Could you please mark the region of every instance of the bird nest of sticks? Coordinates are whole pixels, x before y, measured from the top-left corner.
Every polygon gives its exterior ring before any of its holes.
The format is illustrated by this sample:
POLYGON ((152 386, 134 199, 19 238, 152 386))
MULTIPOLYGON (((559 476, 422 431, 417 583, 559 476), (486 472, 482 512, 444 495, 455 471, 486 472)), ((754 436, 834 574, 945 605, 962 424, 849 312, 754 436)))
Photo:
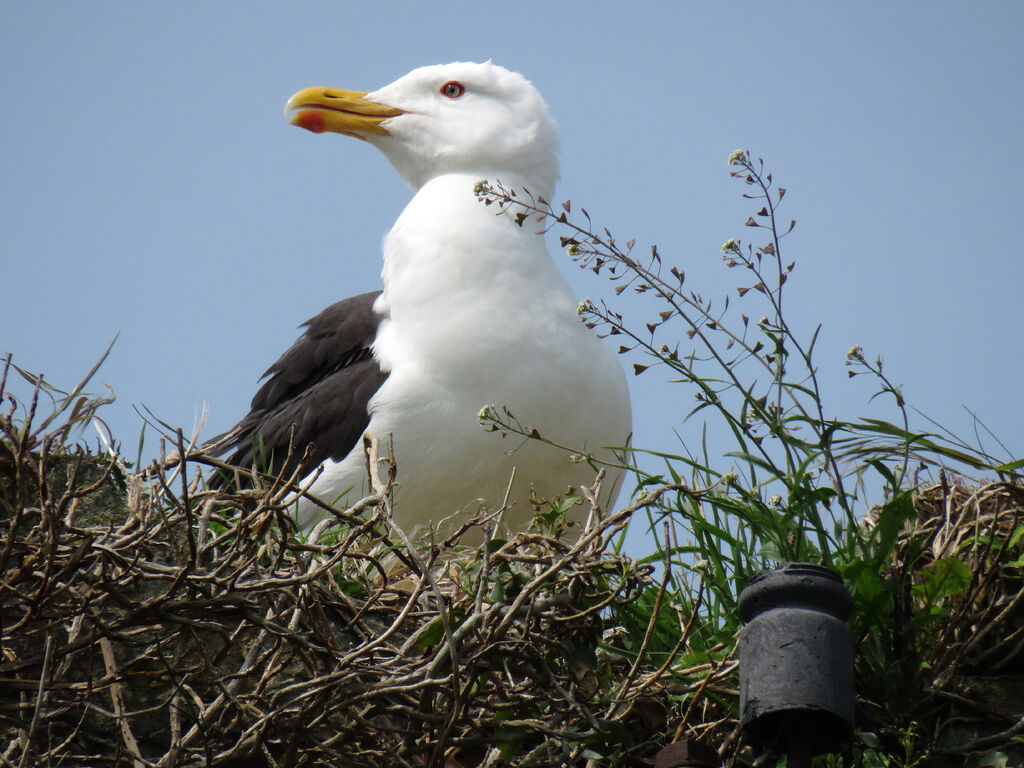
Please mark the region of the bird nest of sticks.
MULTIPOLYGON (((541 530, 498 539, 492 516, 480 515, 443 540, 410 539, 388 522, 390 471, 377 475, 380 491, 345 513, 325 509, 325 522, 312 531, 296 530, 289 505, 297 478, 253 478, 250 490, 209 490, 203 479, 216 458, 180 444, 169 461, 135 473, 114 456, 64 447, 65 430, 15 429, 10 417, 0 444, 0 496, 5 534, 0 560, 3 577, 0 727, 4 764, 158 765, 528 766, 583 765, 598 755, 613 756, 622 765, 644 765, 666 740, 665 677, 644 658, 610 651, 622 623, 608 619, 654 588, 653 568, 616 553, 609 545, 636 508, 605 516, 593 501, 596 489, 582 489, 577 503, 590 507, 590 522, 567 537, 560 516, 538 518, 541 530), (464 535, 483 531, 483 545, 462 546, 464 535)), ((734 672, 735 665, 701 671, 703 682, 734 672)), ((389 467, 387 455, 373 458, 377 467, 389 467)))
MULTIPOLYGON (((683 600, 669 589, 670 561, 660 570, 620 554, 611 543, 637 512, 669 509, 672 493, 698 494, 678 484, 651 488, 633 505, 608 515, 595 504, 596 488, 579 489, 574 503, 591 514, 571 531, 562 512, 542 506, 533 529, 502 539, 485 510, 443 539, 426 533, 411 539, 391 523, 389 492, 395 477, 388 450, 367 446, 377 492, 349 511, 325 510, 325 522, 312 531, 296 530, 290 506, 298 478, 251 476, 251 489, 210 489, 203 478, 224 467, 215 456, 186 446, 178 433, 173 458, 141 471, 130 469, 114 452, 85 450, 68 439, 104 403, 70 392, 45 417, 38 414, 40 385, 19 417, 12 405, 0 421, 0 765, 216 766, 646 766, 664 744, 684 736, 714 746, 726 762, 750 762, 737 723, 736 659, 730 630, 712 632, 714 645, 691 646, 691 631, 710 619, 700 611, 704 580, 683 600)), ((877 732, 885 749, 906 750, 907 738, 936 765, 963 765, 968 754, 999 750, 1017 760, 1024 714, 1024 489, 1012 483, 971 484, 948 480, 918 492, 895 532, 891 560, 878 582, 895 598, 883 602, 884 623, 858 637, 858 728, 877 732), (877 640, 883 663, 871 665, 877 640)))
POLYGON ((938 766, 962 766, 971 754, 1002 754, 1011 766, 1024 763, 1024 487, 1014 482, 973 483, 941 471, 940 482, 915 493, 910 519, 898 534, 887 579, 894 589, 891 623, 891 641, 897 663, 874 681, 863 680, 858 691, 867 720, 881 720, 884 730, 900 731, 938 766))

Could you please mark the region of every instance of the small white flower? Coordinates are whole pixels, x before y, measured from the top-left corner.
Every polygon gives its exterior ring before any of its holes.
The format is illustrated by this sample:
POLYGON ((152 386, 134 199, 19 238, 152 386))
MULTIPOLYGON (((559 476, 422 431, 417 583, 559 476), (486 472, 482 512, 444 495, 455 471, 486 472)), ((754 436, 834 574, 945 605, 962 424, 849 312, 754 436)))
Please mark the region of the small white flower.
POLYGON ((729 155, 728 162, 730 164, 742 164, 745 159, 747 152, 743 149, 736 149, 729 155))

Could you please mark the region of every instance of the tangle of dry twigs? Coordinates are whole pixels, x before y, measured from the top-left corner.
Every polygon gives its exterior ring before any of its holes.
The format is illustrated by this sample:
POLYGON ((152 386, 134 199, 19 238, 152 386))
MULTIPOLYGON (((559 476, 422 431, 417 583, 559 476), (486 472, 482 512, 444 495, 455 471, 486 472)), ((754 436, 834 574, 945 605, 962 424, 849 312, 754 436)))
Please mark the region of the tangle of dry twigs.
POLYGON ((652 490, 637 504, 607 516, 595 506, 596 489, 581 489, 581 503, 591 505, 591 522, 572 539, 529 532, 499 540, 491 527, 483 546, 460 546, 461 533, 482 520, 471 521, 443 542, 410 541, 389 522, 388 457, 378 444, 369 445, 378 474, 378 492, 347 512, 333 511, 314 532, 296 531, 288 504, 300 487, 298 477, 254 478, 253 489, 207 490, 202 473, 218 460, 178 439, 170 459, 134 473, 118 457, 72 449, 7 413, 0 445, 2 658, 0 662, 0 762, 5 765, 328 765, 351 766, 589 765, 596 754, 614 755, 621 765, 644 765, 667 739, 701 683, 727 677, 733 666, 695 668, 691 685, 677 672, 686 629, 675 653, 655 658, 614 653, 615 610, 660 587, 654 568, 613 552, 608 543, 638 509, 678 486, 652 490), (671 679, 680 711, 664 697, 671 679))

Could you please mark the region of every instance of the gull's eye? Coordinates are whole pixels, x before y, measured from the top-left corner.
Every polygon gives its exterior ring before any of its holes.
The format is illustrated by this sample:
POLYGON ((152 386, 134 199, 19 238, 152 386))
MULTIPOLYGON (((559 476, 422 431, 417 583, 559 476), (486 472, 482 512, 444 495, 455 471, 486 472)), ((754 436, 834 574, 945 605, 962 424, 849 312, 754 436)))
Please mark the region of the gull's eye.
POLYGON ((465 89, 463 85, 457 81, 448 81, 440 88, 440 93, 446 97, 453 99, 458 98, 465 93, 465 89))

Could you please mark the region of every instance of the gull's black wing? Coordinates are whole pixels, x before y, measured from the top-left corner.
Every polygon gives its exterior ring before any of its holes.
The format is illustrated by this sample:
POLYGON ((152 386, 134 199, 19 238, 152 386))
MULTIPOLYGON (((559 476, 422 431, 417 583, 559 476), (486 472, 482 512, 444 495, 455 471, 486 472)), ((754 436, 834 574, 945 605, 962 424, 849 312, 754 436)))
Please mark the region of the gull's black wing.
MULTIPOLYGON (((255 464, 258 469, 276 474, 282 471, 292 472, 308 446, 314 446, 307 467, 311 471, 327 459, 340 461, 356 446, 369 421, 368 402, 388 376, 379 367, 371 352, 380 318, 371 307, 381 292, 376 291, 341 300, 304 323, 305 332, 260 378, 266 379, 251 401, 251 411, 226 435, 227 439, 219 449, 228 463, 248 470, 255 464), (286 461, 292 443, 291 459, 286 461)), ((214 475, 210 483, 215 487, 225 484, 225 477, 214 475)))

